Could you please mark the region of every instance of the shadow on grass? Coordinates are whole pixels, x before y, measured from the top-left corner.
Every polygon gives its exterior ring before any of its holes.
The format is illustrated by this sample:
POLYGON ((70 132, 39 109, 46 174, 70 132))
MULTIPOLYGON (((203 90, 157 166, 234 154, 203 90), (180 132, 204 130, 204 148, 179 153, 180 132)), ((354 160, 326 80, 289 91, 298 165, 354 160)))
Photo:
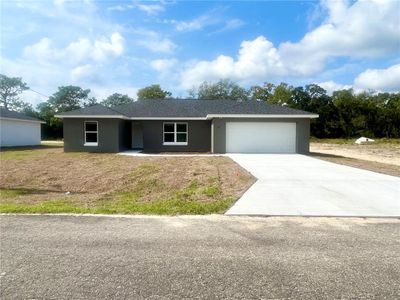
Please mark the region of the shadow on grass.
POLYGON ((20 188, 0 188, 0 198, 11 198, 24 195, 43 195, 49 193, 55 193, 64 194, 65 192, 60 190, 52 189, 40 189, 20 188))
POLYGON ((338 155, 322 153, 318 152, 309 152, 309 154, 307 155, 314 157, 330 158, 345 159, 352 160, 352 158, 342 156, 338 155))

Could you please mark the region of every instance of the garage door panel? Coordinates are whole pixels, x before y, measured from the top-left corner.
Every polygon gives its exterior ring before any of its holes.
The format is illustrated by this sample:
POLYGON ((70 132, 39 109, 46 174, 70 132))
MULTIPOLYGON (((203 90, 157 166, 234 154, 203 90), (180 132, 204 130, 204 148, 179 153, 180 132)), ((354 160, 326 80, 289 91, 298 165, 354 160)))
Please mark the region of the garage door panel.
POLYGON ((296 123, 286 122, 226 122, 226 152, 231 153, 296 153, 296 123))

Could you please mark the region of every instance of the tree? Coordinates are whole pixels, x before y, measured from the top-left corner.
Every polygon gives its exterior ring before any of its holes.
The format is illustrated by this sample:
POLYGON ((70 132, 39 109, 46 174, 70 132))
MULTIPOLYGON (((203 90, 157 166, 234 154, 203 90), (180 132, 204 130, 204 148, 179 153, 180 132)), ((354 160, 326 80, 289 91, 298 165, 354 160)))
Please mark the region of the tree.
POLYGON ((244 101, 248 99, 249 94, 247 90, 241 87, 236 83, 228 79, 222 79, 215 83, 204 81, 199 87, 197 91, 193 90, 189 91, 192 97, 203 100, 231 100, 244 101))
POLYGON ((273 94, 268 98, 267 102, 271 103, 272 104, 276 104, 280 105, 285 104, 290 105, 292 101, 292 95, 293 87, 287 84, 283 82, 273 88, 273 94))
POLYGON ((127 95, 123 95, 118 93, 115 93, 109 96, 100 103, 103 105, 109 107, 115 106, 132 103, 135 100, 127 95))
POLYGON ((96 103, 96 99, 93 97, 89 97, 90 89, 83 89, 77 86, 61 86, 56 93, 55 93, 48 99, 48 103, 54 112, 55 113, 65 112, 83 107, 94 105, 96 103))
POLYGON ((22 111, 27 109, 31 109, 31 105, 20 100, 19 95, 24 91, 29 89, 26 83, 22 82, 22 78, 16 77, 9 77, 0 73, 0 97, 1 105, 5 108, 11 110, 22 111))
POLYGON ((45 138, 62 138, 63 134, 63 125, 61 120, 55 117, 55 113, 53 108, 48 101, 40 103, 37 107, 38 113, 40 118, 46 121, 46 123, 42 128, 42 136, 45 138))
POLYGON ((46 124, 43 128, 43 133, 45 137, 56 138, 62 138, 62 121, 54 116, 59 113, 81 108, 83 107, 90 106, 96 103, 96 99, 93 97, 89 97, 90 89, 82 89, 81 87, 73 86, 61 86, 46 102, 40 103, 37 107, 39 117, 46 121, 46 124))
POLYGON ((159 84, 155 84, 138 90, 137 94, 138 98, 138 100, 153 99, 163 99, 170 98, 172 94, 171 92, 164 90, 162 90, 159 84))
POLYGON ((283 105, 284 104, 290 105, 292 102, 292 97, 293 87, 283 82, 278 85, 271 84, 266 82, 263 86, 254 86, 250 88, 250 97, 252 100, 265 101, 271 104, 283 105))
POLYGON ((273 91, 275 86, 271 83, 264 83, 264 85, 262 86, 255 86, 251 87, 249 93, 250 95, 250 99, 258 101, 268 101, 269 98, 273 95, 273 91))

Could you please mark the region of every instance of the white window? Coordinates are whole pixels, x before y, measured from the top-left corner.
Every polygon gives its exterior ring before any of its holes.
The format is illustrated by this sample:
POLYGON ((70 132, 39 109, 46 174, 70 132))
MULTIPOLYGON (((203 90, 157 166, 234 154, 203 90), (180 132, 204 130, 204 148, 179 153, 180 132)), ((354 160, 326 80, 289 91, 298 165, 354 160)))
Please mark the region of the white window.
POLYGON ((85 139, 84 146, 98 146, 98 122, 96 121, 85 121, 84 124, 84 131, 85 139))
POLYGON ((188 145, 188 124, 186 123, 174 122, 163 123, 163 145, 188 145))

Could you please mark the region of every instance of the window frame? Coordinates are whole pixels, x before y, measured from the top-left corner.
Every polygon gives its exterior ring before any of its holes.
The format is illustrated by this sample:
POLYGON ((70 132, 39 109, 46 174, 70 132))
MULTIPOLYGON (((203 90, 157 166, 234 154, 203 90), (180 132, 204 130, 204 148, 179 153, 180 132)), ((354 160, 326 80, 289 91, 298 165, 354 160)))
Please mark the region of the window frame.
POLYGON ((98 125, 98 121, 84 121, 84 146, 98 146, 98 132, 99 130, 98 125), (87 137, 86 134, 89 133, 94 133, 96 134, 96 138, 97 142, 88 142, 86 141, 87 137), (86 128, 86 124, 88 123, 96 123, 96 131, 87 131, 86 128))
POLYGON ((163 122, 163 145, 168 146, 187 146, 188 144, 189 137, 188 132, 188 122, 163 122), (173 133, 174 135, 174 142, 166 142, 165 139, 165 134, 168 133, 173 133), (183 133, 186 134, 186 142, 177 142, 177 136, 179 133, 183 133), (178 132, 177 129, 178 124, 182 124, 186 125, 186 131, 184 132, 182 131, 178 132), (166 133, 165 129, 165 125, 169 125, 167 124, 172 125, 173 123, 174 127, 174 131, 173 132, 167 131, 166 133))

